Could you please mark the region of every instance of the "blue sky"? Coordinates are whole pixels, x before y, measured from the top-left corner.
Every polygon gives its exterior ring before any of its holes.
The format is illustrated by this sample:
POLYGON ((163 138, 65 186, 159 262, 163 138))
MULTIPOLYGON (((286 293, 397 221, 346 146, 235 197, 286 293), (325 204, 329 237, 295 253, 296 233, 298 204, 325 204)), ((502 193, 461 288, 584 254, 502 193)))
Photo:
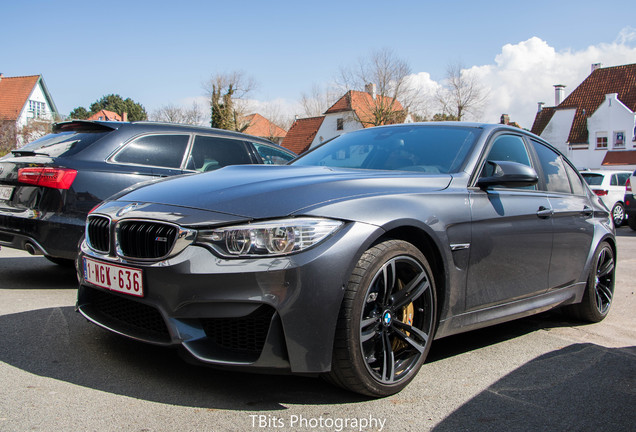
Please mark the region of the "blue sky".
MULTIPOLYGON (((534 1, 530 2, 328 1, 314 2, 266 1, 221 2, 211 1, 123 1, 95 2, 30 0, 26 1, 5 1, 0 8, 3 24, 0 28, 0 71, 6 76, 42 74, 60 112, 67 115, 75 106, 87 106, 105 94, 116 93, 141 103, 149 111, 167 103, 179 104, 203 94, 202 82, 216 73, 240 70, 254 78, 259 88, 250 96, 260 101, 283 100, 291 104, 314 85, 330 82, 340 69, 377 48, 389 48, 409 62, 414 73, 428 74, 433 82, 442 81, 447 64, 459 61, 468 67, 495 66, 504 46, 510 45, 532 56, 523 42, 538 39, 560 56, 566 57, 589 51, 591 47, 615 46, 622 31, 623 57, 611 57, 609 62, 635 63, 636 1, 534 1)), ((536 106, 539 95, 523 103, 536 106)))

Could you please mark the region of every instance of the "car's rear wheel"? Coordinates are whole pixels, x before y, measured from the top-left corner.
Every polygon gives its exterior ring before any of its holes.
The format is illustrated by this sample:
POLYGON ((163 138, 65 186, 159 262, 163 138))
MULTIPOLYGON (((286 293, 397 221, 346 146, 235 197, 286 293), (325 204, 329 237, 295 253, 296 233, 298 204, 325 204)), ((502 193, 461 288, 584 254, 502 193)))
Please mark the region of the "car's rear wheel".
POLYGON ((352 391, 376 397, 391 395, 403 389, 415 376, 421 367, 428 353, 434 334, 436 319, 436 300, 435 285, 430 266, 425 256, 412 244, 397 240, 389 240, 376 245, 365 252, 358 262, 349 280, 339 317, 334 347, 332 370, 326 377, 332 382, 352 391))
POLYGON ((584 295, 581 303, 568 306, 565 310, 572 316, 583 321, 594 322, 599 322, 603 320, 609 312, 613 298, 615 281, 615 262, 613 249, 607 242, 601 242, 595 252, 593 265, 590 271, 584 295))
POLYGON ((628 224, 631 229, 636 231, 636 213, 629 213, 627 216, 627 220, 628 224))
POLYGON ((614 223, 615 227, 619 227, 624 223, 625 219, 625 209, 623 204, 619 202, 614 205, 614 206, 612 210, 612 216, 614 223))

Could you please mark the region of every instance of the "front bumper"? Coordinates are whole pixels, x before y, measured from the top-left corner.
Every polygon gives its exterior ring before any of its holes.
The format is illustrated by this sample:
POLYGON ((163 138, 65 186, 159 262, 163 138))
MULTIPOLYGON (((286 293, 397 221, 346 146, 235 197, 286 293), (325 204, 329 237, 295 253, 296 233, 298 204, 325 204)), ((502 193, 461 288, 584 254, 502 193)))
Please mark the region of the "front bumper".
POLYGON ((146 342, 169 346, 181 346, 196 359, 209 364, 308 373, 320 373, 330 370, 334 334, 343 295, 350 273, 371 239, 379 237, 378 227, 361 223, 350 223, 324 242, 304 252, 284 257, 248 259, 227 259, 219 257, 203 246, 191 245, 176 256, 160 262, 145 264, 97 254, 83 243, 78 261, 79 290, 77 308, 87 319, 111 331, 146 342), (88 256, 106 262, 123 264, 143 270, 145 293, 143 299, 93 286, 83 278, 83 258, 88 256))

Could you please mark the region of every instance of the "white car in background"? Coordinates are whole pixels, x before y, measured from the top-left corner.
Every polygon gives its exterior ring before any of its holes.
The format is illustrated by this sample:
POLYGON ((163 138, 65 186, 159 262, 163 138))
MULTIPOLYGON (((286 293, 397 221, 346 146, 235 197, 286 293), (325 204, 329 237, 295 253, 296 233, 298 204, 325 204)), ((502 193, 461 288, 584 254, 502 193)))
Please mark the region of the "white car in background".
POLYGON ((621 226, 626 220, 626 216, 624 199, 626 188, 626 184, 632 173, 631 171, 617 170, 585 170, 580 172, 583 177, 594 193, 600 197, 607 208, 611 210, 613 220, 616 227, 621 226))

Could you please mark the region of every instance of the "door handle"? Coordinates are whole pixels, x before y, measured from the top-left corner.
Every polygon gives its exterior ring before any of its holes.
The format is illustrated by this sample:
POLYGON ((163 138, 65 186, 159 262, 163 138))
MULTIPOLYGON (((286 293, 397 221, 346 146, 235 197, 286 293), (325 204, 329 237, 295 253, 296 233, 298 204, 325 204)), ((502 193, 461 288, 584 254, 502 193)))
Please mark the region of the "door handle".
POLYGON ((539 218, 546 219, 551 217, 554 213, 553 209, 544 207, 545 206, 540 206, 538 212, 537 210, 537 215, 539 218))

